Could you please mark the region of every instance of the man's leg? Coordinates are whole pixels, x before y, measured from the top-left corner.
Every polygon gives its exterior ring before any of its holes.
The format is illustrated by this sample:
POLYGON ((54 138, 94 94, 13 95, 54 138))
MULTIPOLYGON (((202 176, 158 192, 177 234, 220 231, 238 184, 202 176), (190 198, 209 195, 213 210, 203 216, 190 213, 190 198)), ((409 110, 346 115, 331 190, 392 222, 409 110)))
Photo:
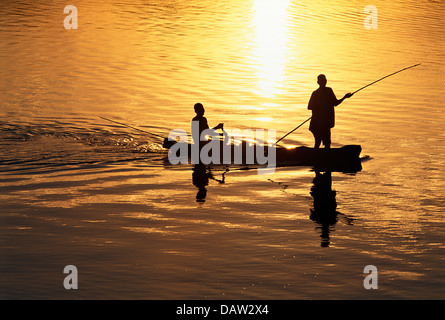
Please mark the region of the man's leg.
POLYGON ((324 142, 324 145, 326 149, 330 149, 330 146, 331 142, 332 141, 328 140, 324 142))
POLYGON ((330 129, 329 132, 326 133, 326 135, 323 140, 323 143, 326 149, 330 149, 331 142, 331 138, 330 129))
POLYGON ((319 134, 317 134, 314 132, 312 132, 313 135, 315 140, 314 149, 318 149, 320 146, 322 140, 319 134))
POLYGON ((314 149, 318 149, 321 143, 321 139, 316 137, 315 138, 315 142, 314 149))

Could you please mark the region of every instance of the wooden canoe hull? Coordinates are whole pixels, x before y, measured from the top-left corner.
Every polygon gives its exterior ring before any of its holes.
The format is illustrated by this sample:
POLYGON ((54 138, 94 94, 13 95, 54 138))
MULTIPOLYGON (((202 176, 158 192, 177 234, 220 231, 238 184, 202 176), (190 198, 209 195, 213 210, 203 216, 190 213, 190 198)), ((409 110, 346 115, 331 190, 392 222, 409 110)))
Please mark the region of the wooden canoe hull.
POLYGON ((339 148, 332 148, 328 149, 322 148, 316 149, 303 146, 291 149, 283 149, 277 148, 276 152, 277 158, 277 166, 288 166, 292 165, 311 166, 320 171, 331 171, 354 172, 360 171, 362 169, 360 155, 362 149, 360 145, 347 145, 339 148))
MULTIPOLYGON (((230 145, 230 159, 224 158, 221 151, 220 160, 215 164, 238 165, 242 164, 251 165, 264 165, 265 156, 271 162, 273 158, 270 153, 275 151, 275 166, 279 167, 286 166, 311 166, 316 170, 327 171, 356 172, 362 170, 360 155, 362 149, 360 145, 348 145, 338 148, 332 148, 328 149, 322 148, 316 149, 303 146, 289 149, 280 147, 256 147, 254 146, 248 147, 246 143, 238 146, 230 145)), ((194 149, 192 145, 179 142, 171 141, 165 139, 163 147, 169 149, 178 143, 187 150, 188 160, 194 149)))

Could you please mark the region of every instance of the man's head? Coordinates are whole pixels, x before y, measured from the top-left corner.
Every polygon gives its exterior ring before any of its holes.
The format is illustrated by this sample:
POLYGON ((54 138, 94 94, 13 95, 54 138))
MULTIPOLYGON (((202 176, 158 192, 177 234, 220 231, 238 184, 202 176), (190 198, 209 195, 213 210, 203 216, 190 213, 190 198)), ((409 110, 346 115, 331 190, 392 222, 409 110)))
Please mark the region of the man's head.
POLYGON ((200 103, 196 103, 194 106, 195 113, 200 116, 204 115, 205 111, 205 110, 202 104, 200 103))
POLYGON ((320 86, 321 87, 325 87, 327 82, 326 76, 323 74, 319 74, 317 78, 317 82, 320 86))

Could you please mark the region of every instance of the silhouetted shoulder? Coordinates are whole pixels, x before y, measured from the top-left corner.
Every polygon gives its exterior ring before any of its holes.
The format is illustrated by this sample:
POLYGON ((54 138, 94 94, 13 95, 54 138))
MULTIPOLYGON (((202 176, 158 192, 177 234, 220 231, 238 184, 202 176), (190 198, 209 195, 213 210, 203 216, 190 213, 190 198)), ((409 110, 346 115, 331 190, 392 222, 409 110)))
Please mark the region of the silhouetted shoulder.
POLYGON ((334 92, 332 88, 330 87, 325 88, 331 93, 334 94, 334 92))

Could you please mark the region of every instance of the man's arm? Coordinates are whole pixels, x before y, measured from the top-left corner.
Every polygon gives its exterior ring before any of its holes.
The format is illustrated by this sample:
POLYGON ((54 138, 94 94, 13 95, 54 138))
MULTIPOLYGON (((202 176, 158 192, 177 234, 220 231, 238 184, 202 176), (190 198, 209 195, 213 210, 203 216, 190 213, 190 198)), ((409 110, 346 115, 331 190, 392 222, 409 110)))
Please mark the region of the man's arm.
POLYGON ((333 91, 332 92, 334 102, 334 106, 337 106, 343 102, 344 100, 353 96, 353 93, 349 93, 345 94, 345 96, 339 100, 338 101, 333 91))
POLYGON ((213 128, 214 130, 223 129, 223 123, 219 123, 218 125, 213 128))
MULTIPOLYGON (((204 116, 201 121, 201 131, 206 130, 204 129, 209 129, 209 126, 206 118, 204 116)), ((223 129, 223 123, 219 123, 218 125, 212 128, 212 130, 213 130, 223 129)))

